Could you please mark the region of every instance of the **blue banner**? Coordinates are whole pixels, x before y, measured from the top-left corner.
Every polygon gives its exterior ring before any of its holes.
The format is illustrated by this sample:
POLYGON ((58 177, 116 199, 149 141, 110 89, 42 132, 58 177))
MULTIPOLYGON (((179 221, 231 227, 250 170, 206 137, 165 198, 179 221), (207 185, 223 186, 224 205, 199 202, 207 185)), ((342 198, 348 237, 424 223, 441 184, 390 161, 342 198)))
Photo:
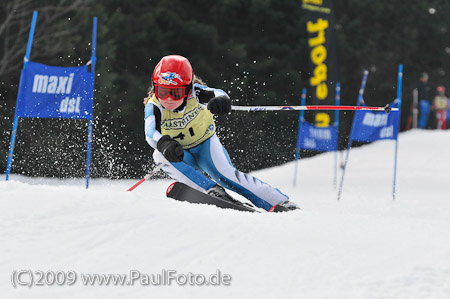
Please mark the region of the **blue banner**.
POLYGON ((88 71, 86 65, 81 67, 62 67, 50 66, 33 62, 28 62, 22 72, 18 95, 16 112, 18 117, 37 118, 57 118, 88 119, 92 120, 93 108, 93 93, 94 77, 93 73, 88 71))
POLYGON ((335 126, 322 127, 318 127, 306 122, 304 122, 300 128, 298 141, 297 148, 304 149, 319 151, 337 151, 337 144, 338 132, 335 126))
POLYGON ((365 111, 356 111, 354 117, 352 130, 351 134, 350 139, 362 142, 371 142, 379 140, 390 139, 396 139, 398 135, 399 127, 399 123, 398 119, 400 114, 397 112, 390 112, 392 113, 365 111))

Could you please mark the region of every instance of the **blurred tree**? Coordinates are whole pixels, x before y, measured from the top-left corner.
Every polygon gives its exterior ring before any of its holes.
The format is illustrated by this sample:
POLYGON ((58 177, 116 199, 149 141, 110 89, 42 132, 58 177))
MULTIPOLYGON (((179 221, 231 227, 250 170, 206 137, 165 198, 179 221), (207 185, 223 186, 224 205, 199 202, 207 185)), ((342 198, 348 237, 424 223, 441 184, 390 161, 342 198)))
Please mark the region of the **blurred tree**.
POLYGON ((69 22, 71 16, 80 11, 87 4, 93 1, 85 0, 81 0, 65 1, 61 0, 47 1, 39 1, 23 0, 19 1, 9 0, 5 0, 0 7, 0 13, 1 17, 0 26, 0 35, 2 38, 0 41, 0 77, 7 76, 13 72, 17 72, 17 66, 24 62, 23 61, 27 44, 27 38, 30 28, 31 18, 34 10, 39 6, 39 2, 47 3, 40 8, 41 13, 34 39, 33 49, 36 53, 35 57, 58 57, 65 50, 71 50, 65 39, 68 37, 76 35, 77 27, 60 22, 64 18, 69 22), (47 47, 50 43, 53 47, 47 47))

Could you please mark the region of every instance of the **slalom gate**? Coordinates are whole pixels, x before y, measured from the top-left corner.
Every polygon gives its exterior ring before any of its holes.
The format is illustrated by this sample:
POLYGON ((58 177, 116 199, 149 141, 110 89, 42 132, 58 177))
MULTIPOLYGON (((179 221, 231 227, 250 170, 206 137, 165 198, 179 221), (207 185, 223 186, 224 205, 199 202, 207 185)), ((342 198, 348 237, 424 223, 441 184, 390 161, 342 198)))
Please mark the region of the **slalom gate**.
POLYGON ((86 188, 89 188, 93 112, 95 67, 96 61, 96 43, 97 17, 93 18, 92 53, 90 60, 86 65, 79 67, 67 67, 51 66, 30 61, 30 55, 34 33, 38 12, 34 10, 23 67, 21 74, 16 104, 15 113, 11 137, 6 172, 6 181, 8 181, 12 165, 15 140, 18 129, 18 124, 19 118, 45 118, 68 119, 86 119, 89 121, 88 128, 86 170, 86 188))

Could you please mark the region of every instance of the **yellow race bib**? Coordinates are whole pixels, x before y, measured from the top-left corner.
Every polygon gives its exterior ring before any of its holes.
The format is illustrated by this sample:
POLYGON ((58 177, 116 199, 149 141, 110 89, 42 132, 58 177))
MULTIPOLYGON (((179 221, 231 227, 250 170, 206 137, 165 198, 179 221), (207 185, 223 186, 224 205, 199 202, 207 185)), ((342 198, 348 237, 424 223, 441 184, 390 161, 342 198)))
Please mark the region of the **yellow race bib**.
MULTIPOLYGON (((195 97, 191 97, 187 101, 184 111, 180 112, 176 112, 165 109, 162 109, 161 132, 164 135, 169 135, 180 143, 185 150, 196 146, 210 138, 214 134, 216 129, 212 113, 206 108, 198 103, 195 97)), ((161 107, 154 95, 151 99, 157 106, 161 107)))

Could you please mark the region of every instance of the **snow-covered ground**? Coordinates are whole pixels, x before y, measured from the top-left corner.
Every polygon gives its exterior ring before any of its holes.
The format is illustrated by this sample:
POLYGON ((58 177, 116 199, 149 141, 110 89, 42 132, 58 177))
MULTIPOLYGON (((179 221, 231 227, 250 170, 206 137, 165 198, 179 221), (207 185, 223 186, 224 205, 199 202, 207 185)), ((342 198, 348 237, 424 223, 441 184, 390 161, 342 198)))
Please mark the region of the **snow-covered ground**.
MULTIPOLYGON (((0 292, 0 298, 259 298, 425 299, 450 299, 450 131, 416 131, 400 134, 396 201, 391 200, 395 143, 390 141, 379 142, 351 150, 341 201, 336 200, 337 190, 332 187, 334 154, 328 153, 300 161, 297 186, 293 187, 294 163, 252 173, 257 177, 282 190, 302 207, 301 211, 281 214, 266 213, 254 214, 177 202, 164 197, 169 180, 148 181, 132 192, 125 192, 136 180, 111 181, 103 179, 93 180, 90 189, 86 191, 83 179, 61 182, 57 180, 29 178, 13 175, 11 181, 5 183, 4 175, 0 175, 0 292), (231 285, 178 285, 175 280, 170 285, 147 285, 145 280, 122 286, 88 286, 83 284, 81 276, 85 274, 128 274, 135 269, 144 277, 173 270, 185 277, 190 273, 208 276, 218 271, 231 276, 231 285), (40 271, 61 271, 60 275, 74 271, 78 280, 70 286, 12 286, 12 272, 31 269, 36 282, 40 271)), ((19 274, 19 282, 29 282, 30 272, 19 274)))

